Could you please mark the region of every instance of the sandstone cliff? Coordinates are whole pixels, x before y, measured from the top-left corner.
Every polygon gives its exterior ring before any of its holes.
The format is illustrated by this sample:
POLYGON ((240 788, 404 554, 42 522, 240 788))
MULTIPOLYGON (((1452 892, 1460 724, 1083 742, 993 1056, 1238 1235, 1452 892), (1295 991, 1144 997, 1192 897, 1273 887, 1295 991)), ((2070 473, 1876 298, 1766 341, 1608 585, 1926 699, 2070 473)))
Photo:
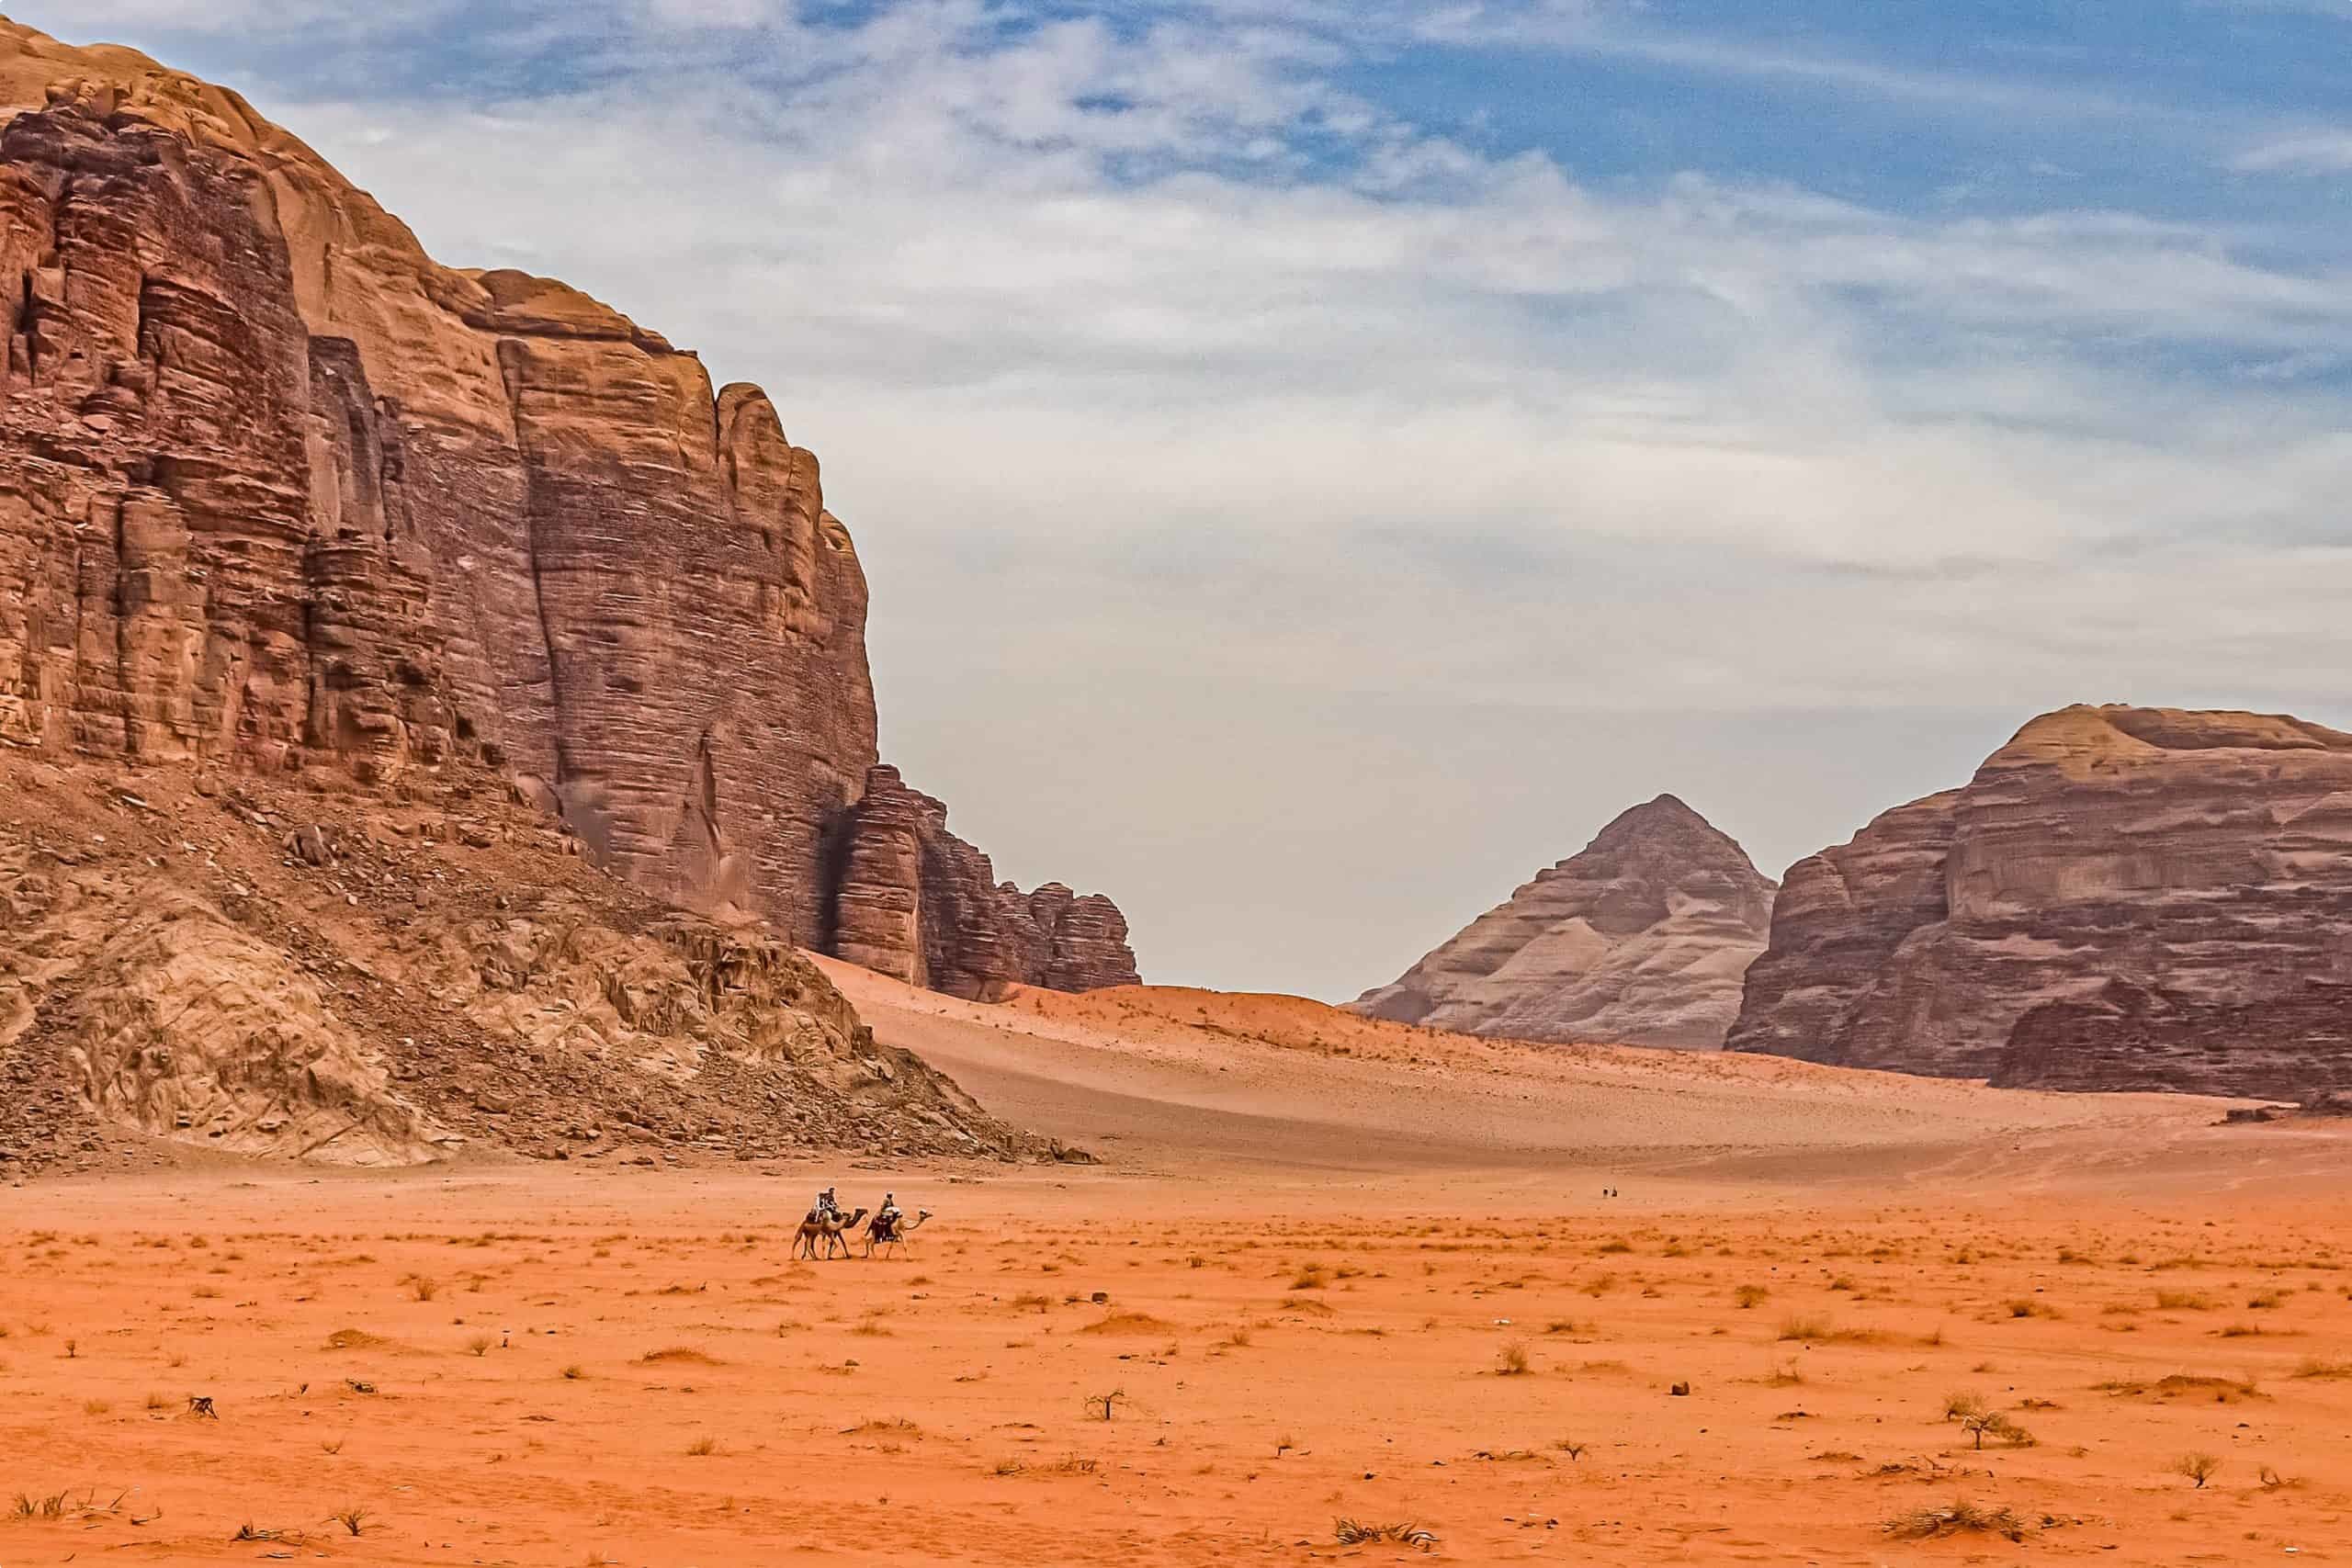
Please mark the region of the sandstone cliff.
POLYGON ((1737 844, 1674 796, 1664 795, 1613 819, 1581 852, 1545 871, 1390 985, 1366 994, 1352 1006, 1372 1016, 1480 1035, 1554 1042, 1600 1042, 1714 1050, 1740 1007, 1741 975, 1764 946, 1775 891, 1737 844))
MULTIPOLYGON (((0 739, 86 756, 225 763, 272 773, 326 767, 379 785, 459 754, 502 767, 574 830, 594 858, 657 896, 707 913, 763 915, 797 944, 833 942, 843 843, 877 760, 864 576, 847 531, 826 508, 815 457, 790 443, 767 396, 747 385, 714 389, 699 360, 572 288, 514 272, 458 272, 430 261, 403 225, 239 98, 119 48, 73 49, 0 20, 0 739)), ((1049 986, 1103 971, 1105 921, 1001 944, 1010 977, 1049 986)), ((968 906, 909 886, 938 925, 968 906)), ((1001 941, 990 930, 923 932, 954 947, 1001 941)))
POLYGON ((2041 1087, 2107 1089, 2163 1089, 2278 1097, 2352 1085, 2344 1005, 2352 998, 2352 736, 2274 715, 2076 706, 2031 720, 1962 787, 1887 812, 1845 844, 1792 867, 1778 901, 1769 949, 1751 969, 1730 1047, 1826 1062, 2041 1087))

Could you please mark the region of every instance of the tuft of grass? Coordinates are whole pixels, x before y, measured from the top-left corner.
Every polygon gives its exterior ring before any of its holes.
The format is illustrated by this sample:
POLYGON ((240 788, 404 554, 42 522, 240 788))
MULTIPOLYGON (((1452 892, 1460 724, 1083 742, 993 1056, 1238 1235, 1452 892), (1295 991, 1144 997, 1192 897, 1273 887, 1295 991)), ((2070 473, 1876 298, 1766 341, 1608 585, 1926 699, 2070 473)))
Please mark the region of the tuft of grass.
POLYGON ((1339 1545, 1353 1545, 1394 1543, 1426 1551, 1435 1551, 1437 1537, 1430 1530, 1410 1522, 1392 1524, 1371 1524, 1342 1517, 1334 1521, 1334 1535, 1339 1545))
POLYGON ((581 1381, 584 1376, 584 1370, 579 1363, 568 1364, 561 1369, 561 1376, 567 1381, 581 1381))
POLYGON ((706 1457, 717 1453, 718 1449, 718 1438, 707 1434, 694 1440, 684 1450, 689 1457, 706 1457))
POLYGON ((2319 1379, 2336 1380, 2352 1379, 2352 1360, 2324 1360, 2314 1358, 2308 1358, 2300 1363, 2292 1375, 2299 1379, 2319 1379))
POLYGON ((1525 1341, 1512 1340, 1504 1345, 1498 1353, 1496 1370, 1497 1375, 1505 1376, 1526 1375, 1530 1371, 1530 1358, 1525 1341))
POLYGON ((440 1288, 438 1281, 432 1277, 419 1273, 412 1273, 401 1280, 401 1283, 406 1287, 413 1299, 419 1302, 431 1302, 437 1297, 440 1288))
POLYGON ((497 1342, 493 1337, 483 1334, 477 1334, 467 1340, 465 1348, 469 1352, 477 1358, 483 1358, 489 1349, 495 1347, 497 1342))
POLYGON ((716 1358, 695 1348, 678 1346, 650 1351, 638 1358, 639 1364, 658 1365, 667 1364, 698 1366, 715 1366, 719 1364, 716 1358))
POLYGON ((1735 1290, 1733 1296, 1735 1305, 1741 1310, 1750 1310, 1765 1302, 1771 1295, 1769 1288, 1761 1284, 1751 1283, 1741 1285, 1735 1290))

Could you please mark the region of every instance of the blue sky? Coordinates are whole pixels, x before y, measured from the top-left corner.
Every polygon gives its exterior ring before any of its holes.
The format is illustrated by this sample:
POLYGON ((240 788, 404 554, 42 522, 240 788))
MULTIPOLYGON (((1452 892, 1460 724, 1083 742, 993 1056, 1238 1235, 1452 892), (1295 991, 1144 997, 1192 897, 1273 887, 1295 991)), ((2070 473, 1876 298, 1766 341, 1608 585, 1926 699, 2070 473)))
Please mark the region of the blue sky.
POLYGON ((1778 870, 1897 801, 1953 782, 2034 711, 2080 699, 2253 706, 2351 723, 2352 0, 1729 4, 1727 0, 1224 0, 1133 6, 729 0, 14 0, 11 15, 78 41, 109 37, 243 90, 409 220, 442 259, 562 276, 772 392, 868 564, 886 750, 1023 881, 1057 875, 1120 897, 1153 978, 1344 996, 1380 982, 1634 800, 1675 790, 1778 870))

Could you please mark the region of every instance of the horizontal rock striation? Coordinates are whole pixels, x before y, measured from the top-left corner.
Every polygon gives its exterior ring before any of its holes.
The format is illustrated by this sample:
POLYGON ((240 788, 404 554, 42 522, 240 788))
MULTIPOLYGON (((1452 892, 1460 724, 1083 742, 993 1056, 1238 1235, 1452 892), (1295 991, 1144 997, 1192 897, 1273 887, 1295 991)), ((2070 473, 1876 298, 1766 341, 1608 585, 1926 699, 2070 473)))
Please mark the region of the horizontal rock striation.
POLYGON ((1767 953, 1753 965, 1730 1046, 1825 1062, 2037 1087, 2289 1096, 2352 1085, 2343 1003, 2352 996, 2352 737, 2288 716, 2079 705, 2033 719, 1964 786, 1885 813, 1849 841, 1792 867, 1781 897, 1767 953))
MULTIPOLYGON (((843 840, 877 761, 874 696, 864 644, 868 590, 848 532, 826 508, 815 457, 790 443, 768 398, 748 385, 714 389, 700 360, 571 288, 512 271, 456 271, 430 261, 404 226, 239 98, 119 48, 75 50, 0 20, 0 739, 91 756, 339 771, 378 786, 460 753, 501 766, 573 829, 597 861, 660 897, 712 915, 761 915, 803 946, 831 941, 843 840)), ((970 909, 981 928, 930 933, 992 972, 1046 986, 1102 972, 1107 920, 1031 943, 944 886, 921 900, 933 927, 970 909)))
POLYGON ((1775 891, 1737 844, 1679 799, 1668 794, 1620 815, 1582 852, 1547 870, 1395 981, 1359 998, 1353 1010, 1379 1018, 1483 1035, 1549 1042, 1600 1042, 1712 1050, 1720 1047, 1739 1005, 1742 974, 1764 947, 1775 891))

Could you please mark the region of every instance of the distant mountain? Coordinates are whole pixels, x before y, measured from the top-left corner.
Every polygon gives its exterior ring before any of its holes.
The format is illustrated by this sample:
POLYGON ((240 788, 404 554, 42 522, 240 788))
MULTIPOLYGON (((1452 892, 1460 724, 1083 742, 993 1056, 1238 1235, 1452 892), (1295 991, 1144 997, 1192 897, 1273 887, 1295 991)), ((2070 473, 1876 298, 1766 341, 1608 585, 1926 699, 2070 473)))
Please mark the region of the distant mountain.
POLYGON ((1740 1007, 1743 974, 1764 948, 1776 889, 1736 842, 1672 795, 1662 795, 1615 818, 1582 852, 1545 871, 1391 984, 1368 993, 1351 1006, 1367 1015, 1480 1035, 1551 1042, 1600 1042, 1709 1050, 1719 1048, 1740 1007))

